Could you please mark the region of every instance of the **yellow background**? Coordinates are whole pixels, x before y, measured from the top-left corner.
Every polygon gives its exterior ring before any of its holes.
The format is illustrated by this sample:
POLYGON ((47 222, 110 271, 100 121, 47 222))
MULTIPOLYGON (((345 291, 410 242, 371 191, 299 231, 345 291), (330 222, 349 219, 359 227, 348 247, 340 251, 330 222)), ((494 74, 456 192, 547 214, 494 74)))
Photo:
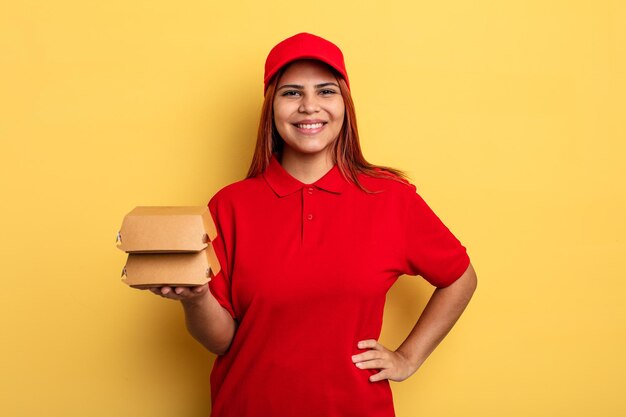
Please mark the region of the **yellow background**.
MULTIPOLYGON (((309 31, 333 40, 344 50, 358 113, 364 151, 369 161, 406 170, 423 196, 468 249, 479 276, 479 287, 469 308, 443 344, 410 380, 392 384, 398 416, 621 416, 626 414, 626 315, 624 262, 626 258, 626 154, 626 7, 622 1, 374 1, 264 2, 162 1, 2 1, 0 8, 0 158, 2 265, 0 414, 4 416, 207 416, 210 409, 208 378, 213 358, 186 334, 180 305, 125 287, 118 278, 126 257, 113 244, 123 216, 136 205, 201 205, 223 186, 244 176, 251 158, 262 95, 262 65, 271 45, 299 31, 309 31)), ((382 341, 392 349, 405 337, 432 291, 420 278, 402 277, 389 294, 382 341)))

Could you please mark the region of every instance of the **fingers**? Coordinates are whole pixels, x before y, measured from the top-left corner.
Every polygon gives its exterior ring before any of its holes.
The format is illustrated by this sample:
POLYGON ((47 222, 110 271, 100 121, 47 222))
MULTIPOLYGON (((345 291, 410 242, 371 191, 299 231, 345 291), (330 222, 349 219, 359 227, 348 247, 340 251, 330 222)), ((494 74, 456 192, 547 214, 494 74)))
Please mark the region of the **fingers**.
POLYGON ((393 379, 393 374, 396 367, 393 360, 392 353, 382 345, 372 338, 367 340, 358 341, 357 347, 360 349, 370 349, 365 352, 352 356, 352 360, 356 367, 363 370, 380 369, 380 372, 373 374, 369 377, 370 382, 375 382, 387 379, 393 379))
POLYGON ((360 349, 371 349, 367 351, 353 356, 352 359, 354 363, 358 363, 387 357, 388 350, 376 340, 372 339, 364 340, 358 342, 357 347, 360 349))
POLYGON ((172 299, 177 300, 183 300, 196 297, 202 295, 207 289, 208 287, 205 283, 205 285, 193 287, 172 287, 168 286, 158 287, 154 287, 148 288, 151 292, 164 298, 172 299))
POLYGON ((370 349, 365 352, 352 356, 352 360, 359 369, 381 369, 389 367, 391 364, 388 358, 387 349, 383 346, 373 339, 358 341, 357 347, 360 349, 370 349))
POLYGON ((391 376, 388 370, 386 369, 385 369, 369 377, 370 382, 376 382, 381 381, 387 379, 391 379, 391 376))
POLYGON ((186 297, 200 295, 208 290, 208 281, 206 284, 190 287, 180 287, 168 286, 150 287, 146 289, 157 295, 168 298, 173 298, 178 299, 178 296, 185 298, 186 297))
POLYGON ((368 340, 363 340, 358 342, 357 347, 360 349, 374 349, 381 350, 382 346, 374 339, 366 339, 368 340))
POLYGON ((352 359, 355 364, 361 362, 382 358, 382 353, 376 350, 370 350, 356 355, 352 355, 352 359))
POLYGON ((390 364, 389 362, 383 359, 375 359, 363 362, 358 362, 355 364, 358 368, 363 369, 381 369, 386 368, 391 365, 390 364))

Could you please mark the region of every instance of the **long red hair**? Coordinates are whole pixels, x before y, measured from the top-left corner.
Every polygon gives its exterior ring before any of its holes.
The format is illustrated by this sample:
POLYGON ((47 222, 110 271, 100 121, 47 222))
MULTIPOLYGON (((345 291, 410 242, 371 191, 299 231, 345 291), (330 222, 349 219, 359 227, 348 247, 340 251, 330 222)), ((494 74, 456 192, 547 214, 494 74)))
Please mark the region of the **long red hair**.
MULTIPOLYGON (((374 165, 368 162, 364 157, 361 150, 354 105, 347 83, 339 73, 329 67, 337 79, 340 91, 344 102, 345 110, 343 125, 338 137, 333 143, 332 153, 333 161, 338 167, 344 178, 352 182, 365 192, 371 192, 363 187, 358 178, 359 173, 380 178, 391 178, 402 182, 406 182, 407 176, 404 172, 390 167, 374 165)), ((277 130, 274 123, 273 107, 275 91, 279 80, 284 71, 284 67, 269 81, 262 107, 255 150, 248 173, 247 178, 254 177, 261 174, 269 166, 273 153, 280 153, 284 143, 277 130)))

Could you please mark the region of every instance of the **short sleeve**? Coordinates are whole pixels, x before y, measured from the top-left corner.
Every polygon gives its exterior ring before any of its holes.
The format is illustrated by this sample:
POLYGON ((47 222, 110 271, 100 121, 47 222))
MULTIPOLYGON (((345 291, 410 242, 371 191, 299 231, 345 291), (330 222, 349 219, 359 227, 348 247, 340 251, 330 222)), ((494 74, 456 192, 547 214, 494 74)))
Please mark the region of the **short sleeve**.
POLYGON ((412 191, 409 196, 406 206, 405 225, 404 229, 405 237, 405 254, 404 273, 408 275, 420 275, 433 285, 437 287, 445 287, 451 284, 463 274, 469 265, 470 261, 465 248, 460 242, 443 223, 411 185, 412 191))
POLYGON ((220 265, 220 272, 209 281, 209 289, 220 305, 226 309, 235 320, 236 316, 232 302, 230 274, 231 269, 230 258, 228 254, 233 252, 228 250, 228 240, 231 230, 228 225, 228 211, 221 208, 216 194, 209 202, 208 206, 217 230, 217 236, 211 243, 214 249, 220 265))

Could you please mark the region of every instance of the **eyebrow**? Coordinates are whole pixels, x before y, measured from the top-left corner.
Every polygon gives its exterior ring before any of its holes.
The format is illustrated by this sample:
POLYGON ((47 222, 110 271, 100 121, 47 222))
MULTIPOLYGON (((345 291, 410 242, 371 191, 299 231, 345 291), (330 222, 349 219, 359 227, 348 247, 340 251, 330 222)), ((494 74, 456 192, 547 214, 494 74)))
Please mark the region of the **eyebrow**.
MULTIPOLYGON (((285 88, 304 89, 304 85, 292 84, 286 84, 279 87, 278 90, 284 89, 285 88)), ((340 86, 336 83, 332 82, 325 82, 327 83, 323 83, 315 85, 315 89, 327 87, 328 86, 333 86, 338 87, 340 86)))

